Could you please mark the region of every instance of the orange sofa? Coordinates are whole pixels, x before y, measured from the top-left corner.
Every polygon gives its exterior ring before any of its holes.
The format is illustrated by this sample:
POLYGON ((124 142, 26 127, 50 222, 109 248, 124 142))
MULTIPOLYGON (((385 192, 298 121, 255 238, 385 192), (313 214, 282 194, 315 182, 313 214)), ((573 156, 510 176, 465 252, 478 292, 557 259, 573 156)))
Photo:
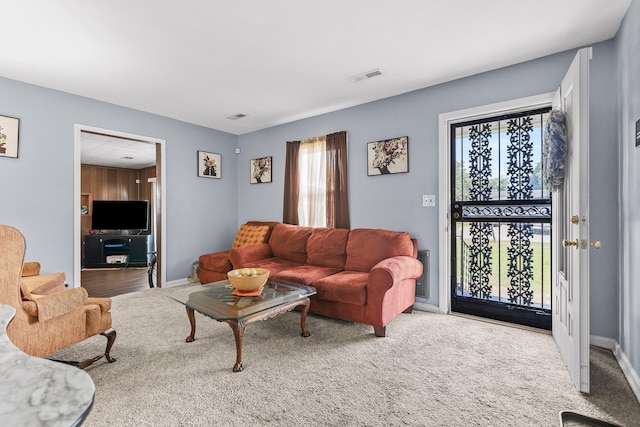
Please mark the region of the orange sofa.
POLYGON ((386 337, 386 326, 401 312, 411 312, 415 299, 416 279, 422 274, 423 266, 417 259, 417 241, 406 232, 399 232, 377 229, 334 229, 306 227, 277 223, 273 226, 267 242, 236 247, 227 254, 233 268, 258 267, 269 269, 272 277, 312 286, 317 289, 317 294, 311 297, 310 313, 373 325, 376 336, 386 337))

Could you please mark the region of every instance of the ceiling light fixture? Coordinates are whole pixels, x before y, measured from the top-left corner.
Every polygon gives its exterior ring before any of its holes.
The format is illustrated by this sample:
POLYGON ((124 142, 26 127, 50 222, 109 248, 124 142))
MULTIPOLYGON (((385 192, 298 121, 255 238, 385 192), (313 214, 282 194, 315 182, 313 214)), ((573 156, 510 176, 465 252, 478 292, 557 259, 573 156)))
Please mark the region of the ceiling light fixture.
POLYGON ((352 76, 347 79, 353 83, 356 83, 360 81, 365 80, 382 75, 382 73, 379 69, 376 69, 369 71, 352 76))
POLYGON ((237 120, 243 118, 247 116, 246 114, 239 113, 234 115, 226 117, 227 119, 232 120, 237 120))

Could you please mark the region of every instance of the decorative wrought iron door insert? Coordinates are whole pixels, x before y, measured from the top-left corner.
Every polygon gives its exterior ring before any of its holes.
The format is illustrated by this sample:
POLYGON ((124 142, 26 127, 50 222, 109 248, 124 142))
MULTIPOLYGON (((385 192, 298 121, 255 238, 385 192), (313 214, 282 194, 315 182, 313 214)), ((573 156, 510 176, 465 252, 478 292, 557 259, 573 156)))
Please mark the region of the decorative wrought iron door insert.
POLYGON ((452 125, 451 229, 452 247, 452 310, 547 329, 551 329, 551 234, 551 195, 544 185, 542 177, 542 154, 543 126, 550 108, 522 112, 452 125))

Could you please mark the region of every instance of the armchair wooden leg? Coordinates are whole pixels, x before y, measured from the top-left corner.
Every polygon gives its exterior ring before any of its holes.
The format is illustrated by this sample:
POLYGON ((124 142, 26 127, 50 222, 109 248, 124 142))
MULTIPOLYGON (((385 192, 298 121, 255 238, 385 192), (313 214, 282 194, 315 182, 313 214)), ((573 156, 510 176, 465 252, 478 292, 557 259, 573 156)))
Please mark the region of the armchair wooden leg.
POLYGON ((386 326, 374 326, 374 330, 376 337, 385 337, 386 335, 386 326))
POLYGON ((53 360, 55 361, 75 366, 83 370, 97 361, 104 357, 106 358, 108 362, 112 363, 116 361, 116 359, 110 356, 110 351, 113 344, 116 338, 116 331, 112 327, 100 334, 107 338, 107 343, 105 353, 95 357, 80 362, 74 361, 53 360))
POLYGON ((113 328, 110 328, 100 334, 104 336, 108 339, 107 344, 105 352, 105 358, 111 363, 115 362, 117 360, 114 358, 110 357, 110 351, 112 346, 115 341, 117 335, 115 330, 113 328))

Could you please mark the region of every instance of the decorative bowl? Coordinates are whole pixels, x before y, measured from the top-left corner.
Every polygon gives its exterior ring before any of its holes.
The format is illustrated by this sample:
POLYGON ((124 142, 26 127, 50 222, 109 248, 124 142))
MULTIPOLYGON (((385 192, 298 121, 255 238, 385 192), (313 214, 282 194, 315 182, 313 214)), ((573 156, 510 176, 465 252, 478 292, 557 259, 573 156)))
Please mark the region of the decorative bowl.
POLYGON ((260 268, 243 268, 230 271, 227 274, 229 280, 236 290, 243 292, 248 292, 257 290, 264 286, 268 279, 270 271, 268 269, 260 268))

